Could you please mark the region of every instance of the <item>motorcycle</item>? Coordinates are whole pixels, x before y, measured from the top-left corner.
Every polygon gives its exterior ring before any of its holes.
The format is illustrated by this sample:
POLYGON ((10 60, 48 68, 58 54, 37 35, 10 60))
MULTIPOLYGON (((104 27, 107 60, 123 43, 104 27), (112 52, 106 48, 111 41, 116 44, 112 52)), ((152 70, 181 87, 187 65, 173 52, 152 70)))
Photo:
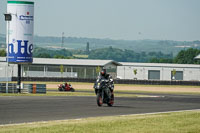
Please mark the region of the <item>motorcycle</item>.
POLYGON ((110 87, 109 89, 110 84, 109 80, 103 79, 99 80, 99 78, 95 84, 94 89, 95 87, 95 92, 97 97, 96 98, 97 104, 98 106, 102 106, 103 104, 104 103, 105 103, 109 106, 113 106, 114 102, 114 95, 113 90, 111 93, 110 87))
POLYGON ((58 90, 61 91, 69 91, 74 92, 76 90, 71 86, 73 85, 65 83, 63 84, 59 84, 58 86, 58 90))

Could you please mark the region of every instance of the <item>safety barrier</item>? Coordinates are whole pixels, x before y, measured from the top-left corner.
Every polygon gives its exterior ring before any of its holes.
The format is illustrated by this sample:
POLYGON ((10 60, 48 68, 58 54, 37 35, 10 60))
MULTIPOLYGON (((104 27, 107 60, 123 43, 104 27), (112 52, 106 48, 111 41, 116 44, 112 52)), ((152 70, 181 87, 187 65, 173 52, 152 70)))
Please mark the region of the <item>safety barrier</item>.
POLYGON ((0 93, 8 93, 6 92, 11 93, 19 93, 17 92, 26 93, 35 93, 33 94, 38 93, 46 93, 46 84, 21 84, 21 90, 18 89, 16 84, 12 83, 8 83, 8 90, 6 90, 6 83, 0 83, 0 93))
MULTIPOLYGON (((200 86, 200 81, 187 81, 173 80, 169 81, 157 80, 136 80, 120 79, 114 79, 114 82, 117 84, 134 84, 151 85, 185 85, 200 86)), ((93 83, 97 80, 96 79, 92 79, 78 78, 63 78, 47 77, 24 77, 23 76, 22 81, 33 81, 38 82, 36 81, 53 82, 84 82, 93 83)), ((13 77, 12 80, 15 81, 18 79, 15 77, 13 77)))
POLYGON ((35 94, 36 93, 46 93, 46 84, 29 84, 28 88, 28 92, 31 93, 35 94))
POLYGON ((12 83, 7 83, 9 84, 4 83, 0 83, 0 93, 18 93, 18 88, 17 90, 16 84, 12 83), (9 89, 6 89, 7 88, 9 89))

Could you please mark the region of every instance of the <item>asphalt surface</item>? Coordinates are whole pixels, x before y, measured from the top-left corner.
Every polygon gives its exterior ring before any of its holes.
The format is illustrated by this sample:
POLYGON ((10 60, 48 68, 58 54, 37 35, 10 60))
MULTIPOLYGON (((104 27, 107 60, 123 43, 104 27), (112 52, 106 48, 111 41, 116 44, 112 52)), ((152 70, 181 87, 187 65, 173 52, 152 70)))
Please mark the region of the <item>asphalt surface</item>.
POLYGON ((86 96, 82 97, 74 96, 67 97, 67 96, 11 96, 0 96, 0 125, 5 124, 11 124, 29 122, 56 120, 73 119, 89 117, 102 116, 124 115, 131 114, 150 113, 159 112, 174 111, 185 110, 200 109, 200 96, 196 95, 181 95, 159 94, 151 94, 151 97, 130 98, 120 97, 115 98, 115 103, 113 107, 108 107, 105 105, 102 107, 98 107, 96 103, 96 97, 92 96, 86 96))

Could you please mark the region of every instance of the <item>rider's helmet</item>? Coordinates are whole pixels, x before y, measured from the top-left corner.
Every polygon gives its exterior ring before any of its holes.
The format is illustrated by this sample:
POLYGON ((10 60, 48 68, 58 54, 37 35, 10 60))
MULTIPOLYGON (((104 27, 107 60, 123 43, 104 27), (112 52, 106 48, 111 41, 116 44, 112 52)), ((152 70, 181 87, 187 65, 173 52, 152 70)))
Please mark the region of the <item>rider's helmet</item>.
POLYGON ((106 74, 106 69, 102 69, 101 72, 101 76, 105 76, 106 74))

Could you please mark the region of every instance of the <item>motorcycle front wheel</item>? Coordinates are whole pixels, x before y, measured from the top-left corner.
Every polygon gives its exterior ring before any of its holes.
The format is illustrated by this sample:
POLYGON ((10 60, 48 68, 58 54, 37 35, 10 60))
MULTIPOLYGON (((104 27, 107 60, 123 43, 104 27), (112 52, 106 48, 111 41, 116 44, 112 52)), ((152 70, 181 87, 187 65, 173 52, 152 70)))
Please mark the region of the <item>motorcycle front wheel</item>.
POLYGON ((114 101, 114 93, 113 95, 112 93, 111 98, 107 104, 107 105, 111 107, 112 105, 113 107, 114 101))
POLYGON ((102 97, 99 92, 98 94, 97 92, 97 104, 98 106, 102 106, 103 102, 102 97))
POLYGON ((71 88, 71 92, 75 92, 75 89, 73 88, 71 88))
POLYGON ((59 86, 58 91, 63 91, 62 88, 61 89, 59 86))

